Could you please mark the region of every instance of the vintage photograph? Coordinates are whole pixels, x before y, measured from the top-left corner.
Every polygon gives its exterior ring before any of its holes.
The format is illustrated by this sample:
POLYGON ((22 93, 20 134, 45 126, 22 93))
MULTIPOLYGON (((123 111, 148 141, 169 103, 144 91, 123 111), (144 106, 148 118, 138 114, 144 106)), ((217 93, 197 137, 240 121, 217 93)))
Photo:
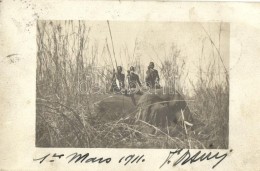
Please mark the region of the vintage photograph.
POLYGON ((138 148, 171 149, 177 148, 198 149, 229 149, 229 74, 230 24, 223 22, 162 22, 140 21, 112 21, 56 20, 38 20, 36 36, 37 50, 36 87, 36 133, 35 142, 36 147, 93 148, 138 148))

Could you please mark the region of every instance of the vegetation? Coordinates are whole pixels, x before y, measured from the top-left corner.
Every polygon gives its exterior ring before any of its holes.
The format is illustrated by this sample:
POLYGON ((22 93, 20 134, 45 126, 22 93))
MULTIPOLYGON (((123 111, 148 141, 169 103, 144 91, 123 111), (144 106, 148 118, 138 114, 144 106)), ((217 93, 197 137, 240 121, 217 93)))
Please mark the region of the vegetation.
MULTIPOLYGON (((160 128, 140 120, 130 117, 120 117, 120 113, 114 113, 110 119, 102 119, 95 109, 95 103, 107 97, 107 94, 96 94, 87 89, 92 82, 98 81, 101 86, 96 88, 108 91, 110 84, 109 84, 112 73, 113 65, 116 65, 113 53, 113 46, 109 43, 110 37, 106 40, 106 46, 104 46, 101 54, 98 53, 98 47, 95 42, 90 44, 89 35, 91 28, 87 26, 85 22, 81 21, 39 21, 37 25, 37 41, 38 51, 37 56, 36 99, 36 146, 41 147, 86 147, 90 148, 101 147, 147 148, 228 148, 228 129, 229 107, 229 85, 227 72, 222 73, 226 79, 218 81, 215 61, 210 64, 206 73, 199 69, 198 80, 195 84, 190 80, 194 92, 192 95, 182 92, 181 87, 179 90, 186 99, 193 99, 194 101, 188 102, 190 109, 194 115, 194 127, 185 131, 181 126, 175 125, 165 128, 160 128), (93 67, 98 65, 100 59, 104 60, 107 65, 103 65, 101 69, 93 73, 93 67), (90 77, 91 74, 103 78, 90 77), (104 54, 108 54, 106 59, 104 54)), ((171 50, 164 60, 160 64, 159 72, 161 73, 162 78, 168 78, 173 72, 174 78, 174 83, 178 82, 178 87, 185 85, 177 81, 177 79, 188 76, 182 72, 185 65, 184 60, 179 58, 181 53, 173 44, 171 50)), ((143 67, 139 59, 128 63, 135 66, 142 79, 144 74, 140 68, 143 67)), ((219 51, 208 34, 208 38, 212 44, 212 50, 219 51)), ((125 60, 131 58, 127 52, 127 47, 125 47, 125 60)))

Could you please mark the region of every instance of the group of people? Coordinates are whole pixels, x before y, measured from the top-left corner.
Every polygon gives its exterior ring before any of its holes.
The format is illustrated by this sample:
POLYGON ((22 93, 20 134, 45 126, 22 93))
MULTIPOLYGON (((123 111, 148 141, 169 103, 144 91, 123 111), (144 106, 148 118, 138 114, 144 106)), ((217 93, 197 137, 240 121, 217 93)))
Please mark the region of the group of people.
MULTIPOLYGON (((122 68, 121 66, 117 66, 117 70, 115 73, 115 71, 113 72, 111 89, 109 90, 112 92, 117 92, 123 90, 125 90, 125 74, 122 73, 122 68)), ((159 80, 160 80, 158 71, 155 69, 154 68, 154 63, 152 62, 151 61, 146 72, 145 83, 147 87, 154 88, 160 88, 159 80)), ((135 69, 132 65, 128 71, 127 70, 127 75, 128 89, 137 89, 137 86, 142 87, 142 83, 140 81, 139 77, 137 73, 135 73, 135 69)))

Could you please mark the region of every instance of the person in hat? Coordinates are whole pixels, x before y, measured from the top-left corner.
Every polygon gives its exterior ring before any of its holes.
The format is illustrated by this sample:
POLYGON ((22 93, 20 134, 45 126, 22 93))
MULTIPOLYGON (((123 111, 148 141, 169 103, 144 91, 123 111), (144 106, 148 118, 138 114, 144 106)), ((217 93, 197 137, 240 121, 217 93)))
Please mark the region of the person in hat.
POLYGON ((113 72, 112 81, 112 85, 110 90, 111 92, 115 92, 116 90, 116 92, 120 91, 125 88, 125 76, 122 72, 122 68, 121 66, 117 66, 117 71, 116 73, 114 69, 113 72))
POLYGON ((154 63, 152 62, 151 61, 148 67, 148 71, 147 69, 146 74, 145 82, 146 80, 146 85, 151 88, 160 88, 159 80, 160 80, 158 71, 155 69, 154 68, 154 63))

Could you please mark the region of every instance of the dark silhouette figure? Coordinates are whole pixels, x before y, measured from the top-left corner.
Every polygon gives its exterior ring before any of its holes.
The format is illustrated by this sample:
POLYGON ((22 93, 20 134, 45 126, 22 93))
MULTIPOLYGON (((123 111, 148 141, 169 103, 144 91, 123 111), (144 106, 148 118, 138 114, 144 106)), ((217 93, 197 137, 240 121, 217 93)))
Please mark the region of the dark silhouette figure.
POLYGON ((154 70, 154 63, 152 62, 151 61, 148 67, 148 70, 146 72, 146 76, 145 81, 147 86, 151 88, 160 88, 159 80, 160 80, 158 72, 155 68, 154 70))
POLYGON ((139 79, 139 77, 135 72, 135 68, 132 66, 131 65, 129 72, 128 70, 128 75, 127 75, 129 87, 131 90, 131 88, 135 88, 137 87, 137 83, 141 88, 142 85, 139 79))
POLYGON ((110 91, 113 92, 118 92, 125 88, 125 76, 122 72, 122 68, 121 66, 117 66, 117 71, 116 73, 114 69, 113 71, 112 82, 111 88, 110 91))

